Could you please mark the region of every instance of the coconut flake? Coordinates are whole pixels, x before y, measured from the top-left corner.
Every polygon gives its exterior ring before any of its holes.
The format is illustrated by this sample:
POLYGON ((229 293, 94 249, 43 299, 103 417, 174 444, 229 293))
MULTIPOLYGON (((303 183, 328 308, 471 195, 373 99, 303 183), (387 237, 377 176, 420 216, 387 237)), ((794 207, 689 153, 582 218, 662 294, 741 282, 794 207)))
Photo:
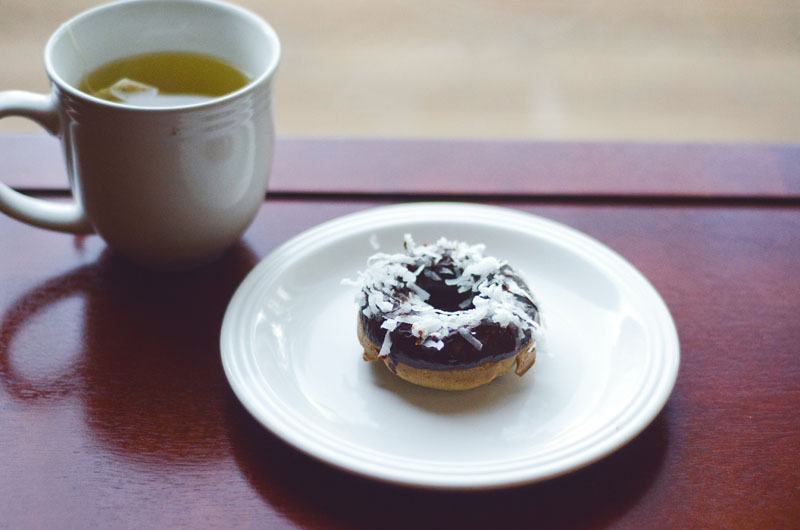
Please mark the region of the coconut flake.
POLYGON ((424 301, 428 300, 430 297, 430 293, 429 293, 414 283, 409 283, 408 288, 414 292, 424 301))
POLYGON ((440 276, 433 270, 429 269, 425 269, 424 271, 423 269, 423 275, 435 281, 437 281, 441 282, 442 280, 441 276, 440 276))
POLYGON ((424 347, 430 348, 438 350, 442 350, 445 344, 441 339, 436 339, 428 338, 423 344, 424 347))
POLYGON ((387 356, 390 352, 392 343, 390 332, 386 332, 385 336, 380 350, 378 356, 382 358, 387 356))
POLYGON ((483 345, 479 340, 470 333, 468 329, 464 328, 459 328, 458 331, 461 336, 474 347, 479 351, 482 349, 483 345))
POLYGON ((492 321, 498 324, 502 327, 506 327, 514 321, 514 314, 510 311, 504 307, 499 307, 495 309, 492 315, 492 321))
POLYGON ((466 298, 466 299, 459 303, 458 307, 460 308, 458 309, 464 309, 470 306, 473 302, 472 298, 466 298))
POLYGON ((434 315, 420 315, 420 317, 416 319, 412 325, 412 334, 417 335, 421 335, 422 337, 426 337, 441 329, 441 321, 434 315))
POLYGON ((381 328, 385 329, 388 331, 392 331, 397 328, 398 322, 398 321, 394 319, 387 319, 381 324, 381 328))
POLYGON ((478 262, 472 264, 465 268, 463 275, 464 276, 472 275, 480 277, 486 277, 489 273, 496 272, 501 267, 501 262, 493 257, 485 257, 478 262))
POLYGON ((369 238, 368 240, 370 245, 374 250, 378 250, 380 249, 380 245, 377 234, 372 233, 369 238))

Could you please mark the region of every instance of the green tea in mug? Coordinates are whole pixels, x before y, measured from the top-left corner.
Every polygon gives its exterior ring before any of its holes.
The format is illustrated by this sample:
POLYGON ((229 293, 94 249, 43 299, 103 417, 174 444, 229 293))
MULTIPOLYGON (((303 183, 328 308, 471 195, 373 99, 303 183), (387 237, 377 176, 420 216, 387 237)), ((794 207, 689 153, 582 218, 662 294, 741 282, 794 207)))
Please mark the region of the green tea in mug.
POLYGON ((247 85, 251 79, 228 63, 215 57, 198 53, 169 51, 136 55, 110 62, 89 73, 80 81, 79 90, 105 100, 142 107, 169 107, 201 103, 233 92, 247 85))

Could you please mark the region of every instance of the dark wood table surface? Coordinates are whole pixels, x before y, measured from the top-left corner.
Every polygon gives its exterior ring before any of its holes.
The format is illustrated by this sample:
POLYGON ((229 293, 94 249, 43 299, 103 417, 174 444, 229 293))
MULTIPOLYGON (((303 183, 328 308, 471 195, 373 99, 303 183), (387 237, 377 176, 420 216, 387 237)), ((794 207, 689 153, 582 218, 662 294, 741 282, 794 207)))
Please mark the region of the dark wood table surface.
MULTIPOLYGON (((282 139, 278 144, 270 192, 245 238, 214 265, 176 275, 141 270, 109 250, 98 237, 76 237, 39 230, 0 216, 0 528, 552 528, 800 528, 800 146, 784 145, 484 142, 408 140, 282 139), (577 472, 550 481, 506 490, 461 493, 417 490, 374 482, 328 467, 288 447, 249 416, 228 387, 220 362, 219 333, 224 310, 235 288, 256 263, 284 240, 324 220, 377 205, 430 199, 487 202, 538 214, 583 230, 622 254, 649 278, 671 309, 681 340, 681 366, 677 384, 665 408, 645 431, 612 455, 577 472)), ((0 177, 17 188, 45 197, 67 197, 67 183, 56 142, 41 135, 0 135, 0 177)))

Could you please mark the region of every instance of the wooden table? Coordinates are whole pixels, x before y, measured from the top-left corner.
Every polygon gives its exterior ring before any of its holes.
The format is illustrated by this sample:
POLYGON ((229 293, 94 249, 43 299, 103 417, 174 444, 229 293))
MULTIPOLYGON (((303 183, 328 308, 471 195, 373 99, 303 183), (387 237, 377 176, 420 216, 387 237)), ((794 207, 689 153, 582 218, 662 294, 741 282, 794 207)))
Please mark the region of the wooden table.
MULTIPOLYGON (((279 141, 270 194, 242 242, 214 265, 179 275, 142 271, 108 250, 98 237, 78 238, 35 229, 0 216, 0 528, 492 528, 800 528, 800 147, 788 145, 683 145, 376 140, 286 139, 279 141), (452 199, 495 203, 553 218, 594 236, 625 256, 651 280, 672 311, 680 335, 682 362, 677 385, 664 410, 642 434, 610 457, 566 477, 510 490, 462 493, 421 491, 377 483, 340 472, 295 451, 262 428, 236 400, 222 372, 218 342, 221 320, 231 294, 250 269, 277 245, 308 227, 339 215, 382 204, 429 199, 452 199)), ((5 181, 40 196, 66 196, 66 180, 55 141, 41 136, 0 136, 0 172, 5 181)))

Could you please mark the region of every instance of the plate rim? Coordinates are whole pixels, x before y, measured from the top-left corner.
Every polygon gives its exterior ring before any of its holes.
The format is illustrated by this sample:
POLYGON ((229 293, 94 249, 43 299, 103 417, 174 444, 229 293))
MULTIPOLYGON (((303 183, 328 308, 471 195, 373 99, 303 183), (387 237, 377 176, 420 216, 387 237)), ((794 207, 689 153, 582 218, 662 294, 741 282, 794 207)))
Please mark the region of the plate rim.
MULTIPOLYGON (((236 290, 226 309, 220 334, 221 357, 226 379, 240 402, 256 421, 284 442, 314 459, 342 470, 367 478, 397 485, 436 490, 482 490, 506 488, 548 480, 576 471, 602 459, 624 446, 646 429, 664 408, 676 384, 680 362, 680 344, 673 318, 664 300, 649 280, 635 267, 616 251, 591 236, 560 222, 520 210, 476 203, 450 202, 420 202, 397 204, 364 209, 328 220, 303 231, 284 242, 262 259, 247 275, 236 290), (526 474, 518 469, 489 474, 470 471, 461 478, 454 474, 421 476, 417 470, 380 469, 354 461, 352 456, 332 448, 320 447, 319 440, 310 441, 296 425, 288 425, 273 411, 266 418, 253 400, 258 396, 239 379, 233 347, 236 338, 233 327, 247 300, 258 292, 257 286, 272 283, 292 262, 280 263, 285 255, 310 246, 330 232, 344 230, 347 226, 371 220, 370 229, 375 230, 394 226, 393 221, 418 222, 472 222, 475 214, 497 216, 523 224, 531 223, 538 228, 546 227, 557 236, 557 240, 586 245, 605 256, 647 288, 645 293, 637 293, 655 303, 653 313, 660 313, 653 321, 659 325, 662 340, 661 369, 650 371, 657 384, 652 386, 648 395, 639 399, 638 392, 614 418, 618 418, 636 403, 638 407, 622 426, 604 428, 591 434, 597 441, 587 441, 568 458, 568 466, 549 463, 544 472, 526 474), (610 436, 600 434, 609 429, 613 431, 610 436)), ((303 258, 301 253, 294 257, 293 262, 303 258)), ((515 223, 508 229, 520 229, 515 223)), ((646 387, 644 379, 638 389, 646 387)))

